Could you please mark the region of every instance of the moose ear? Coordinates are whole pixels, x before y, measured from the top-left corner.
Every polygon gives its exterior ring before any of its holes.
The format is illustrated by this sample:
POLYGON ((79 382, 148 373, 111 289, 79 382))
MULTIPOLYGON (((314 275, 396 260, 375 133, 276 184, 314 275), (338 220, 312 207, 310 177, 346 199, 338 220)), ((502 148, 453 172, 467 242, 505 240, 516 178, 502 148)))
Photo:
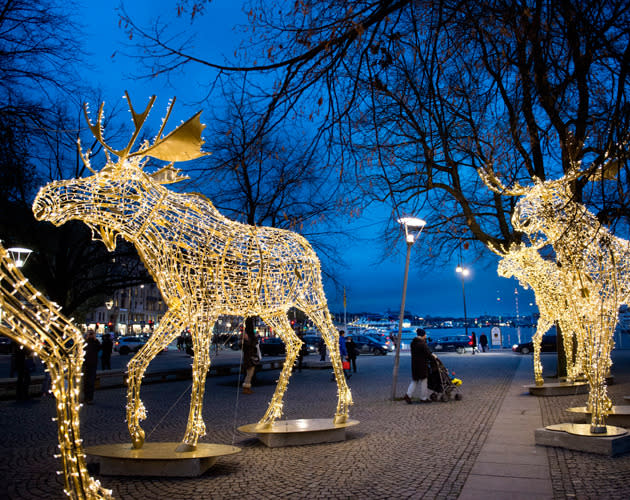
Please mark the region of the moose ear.
POLYGON ((201 134, 205 126, 200 121, 201 110, 198 113, 163 138, 158 138, 152 146, 134 153, 129 156, 149 156, 163 161, 176 162, 192 160, 209 154, 211 153, 201 151, 201 147, 204 143, 201 134))
POLYGON ((164 167, 149 176, 159 184, 170 184, 182 181, 183 180, 189 179, 189 177, 185 175, 180 175, 181 169, 177 169, 173 168, 173 162, 164 167))

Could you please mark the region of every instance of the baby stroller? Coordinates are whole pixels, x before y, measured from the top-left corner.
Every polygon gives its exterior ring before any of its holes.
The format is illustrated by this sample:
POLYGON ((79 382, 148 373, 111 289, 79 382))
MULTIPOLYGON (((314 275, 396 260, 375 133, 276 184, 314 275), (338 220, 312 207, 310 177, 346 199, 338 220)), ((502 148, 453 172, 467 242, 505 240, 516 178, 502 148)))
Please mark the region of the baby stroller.
POLYGON ((432 401, 440 400, 444 402, 448 401, 452 398, 456 400, 461 400, 462 396, 459 391, 459 387, 463 382, 459 379, 452 377, 442 362, 437 356, 433 355, 429 362, 430 371, 427 383, 429 390, 433 391, 430 397, 432 401))

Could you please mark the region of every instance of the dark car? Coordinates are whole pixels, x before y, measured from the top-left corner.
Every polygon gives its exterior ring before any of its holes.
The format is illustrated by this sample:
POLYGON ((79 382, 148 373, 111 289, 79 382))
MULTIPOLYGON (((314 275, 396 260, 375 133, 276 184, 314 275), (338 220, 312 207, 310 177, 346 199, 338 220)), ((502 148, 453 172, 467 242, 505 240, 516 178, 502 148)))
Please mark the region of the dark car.
POLYGON ((307 334, 302 339, 306 346, 306 350, 305 354, 313 354, 318 353, 319 346, 322 339, 319 335, 307 334))
POLYGON ((120 355, 126 355, 132 352, 138 352, 142 346, 146 343, 146 339, 142 337, 138 337, 132 336, 126 337, 124 336, 117 339, 114 344, 114 351, 119 352, 120 355))
POLYGON ((455 352, 462 354, 468 350, 472 350, 473 345, 472 341, 472 337, 464 335, 458 335, 454 336, 445 336, 431 340, 427 343, 430 349, 434 352, 455 352))
POLYGON ((268 337, 260 340, 259 344, 260 350, 262 356, 275 356, 284 355, 286 352, 285 345, 281 338, 277 337, 268 337))
MULTIPOLYGON (((557 337, 554 335, 543 335, 541 342, 541 352, 557 352, 557 337)), ((527 354, 532 353, 534 349, 532 341, 524 343, 518 344, 513 345, 512 351, 523 354, 527 354)))
POLYGON ((388 345, 383 341, 381 341, 367 335, 351 335, 356 347, 358 354, 365 354, 386 355, 390 350, 388 345))

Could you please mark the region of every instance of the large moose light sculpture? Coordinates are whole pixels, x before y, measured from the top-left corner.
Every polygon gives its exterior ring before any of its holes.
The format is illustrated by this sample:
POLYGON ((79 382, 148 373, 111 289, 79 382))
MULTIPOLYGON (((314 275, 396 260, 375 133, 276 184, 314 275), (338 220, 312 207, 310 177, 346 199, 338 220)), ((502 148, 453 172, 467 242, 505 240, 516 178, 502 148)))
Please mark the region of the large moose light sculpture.
POLYGON ((618 318, 618 310, 621 304, 627 303, 630 289, 630 242, 612 235, 585 206, 575 201, 569 184, 586 173, 576 166, 562 179, 544 181, 536 180, 532 187, 523 187, 517 184, 508 188, 488 169, 481 169, 480 174, 485 183, 497 193, 523 197, 517 203, 512 218, 513 229, 527 235, 533 247, 539 249, 551 244, 555 252, 557 264, 561 267, 569 285, 567 299, 577 311, 575 317, 580 323, 576 331, 584 348, 583 364, 589 385, 589 400, 588 407, 591 412, 590 433, 597 434, 606 433, 605 420, 613 405, 607 394, 605 378, 609 372, 611 364, 610 354, 614 343, 613 337, 618 318))
POLYGON ((44 362, 51 378, 51 392, 56 401, 56 417, 58 430, 59 452, 57 456, 62 462, 66 495, 72 499, 83 500, 110 499, 112 491, 102 487, 100 482, 91 478, 87 470, 80 432, 79 410, 81 406, 79 398, 82 375, 83 352, 84 342, 80 331, 66 318, 59 311, 59 307, 49 301, 29 283, 10 257, 8 252, 0 244, 0 334, 5 335, 19 343, 21 347, 31 349, 44 362))
POLYGON ((128 364, 127 422, 134 448, 142 447, 145 435, 140 425, 146 414, 140 395, 141 380, 150 361, 186 327, 190 328, 194 349, 192 394, 186 432, 176 451, 193 450, 205 430, 202 408, 206 375, 210 364, 209 351, 213 326, 219 315, 260 316, 285 342, 287 354, 272 400, 258 425, 266 428, 282 415, 283 398, 294 363, 302 343, 291 327, 287 317, 288 309, 295 307, 303 311, 319 330, 329 350, 338 388, 335 423, 347 422, 351 393, 344 377, 339 353, 338 334, 331 320, 322 284, 319 259, 307 241, 300 235, 283 229, 248 226, 223 217, 208 199, 198 194, 181 194, 166 189, 164 185, 182 180, 178 170, 172 167, 173 162, 203 157, 201 133, 204 127, 199 120, 200 112, 163 138, 162 133, 172 109, 172 102, 152 145, 146 140, 136 152, 131 150, 155 100, 154 95, 143 112, 136 113, 126 93, 135 129, 131 139, 123 150, 114 150, 105 143, 101 127, 103 104, 99 108, 97 124, 91 124, 86 107, 84 112, 91 131, 107 152, 107 163, 98 173, 91 169, 88 154, 81 153, 84 163, 95 174, 90 177, 52 182, 40 190, 33 205, 36 218, 60 225, 71 219, 81 220, 91 228, 95 239, 101 239, 110 251, 115 248, 117 235, 132 242, 160 290, 168 309, 152 336, 128 364), (149 157, 172 163, 152 174, 143 171, 149 157))

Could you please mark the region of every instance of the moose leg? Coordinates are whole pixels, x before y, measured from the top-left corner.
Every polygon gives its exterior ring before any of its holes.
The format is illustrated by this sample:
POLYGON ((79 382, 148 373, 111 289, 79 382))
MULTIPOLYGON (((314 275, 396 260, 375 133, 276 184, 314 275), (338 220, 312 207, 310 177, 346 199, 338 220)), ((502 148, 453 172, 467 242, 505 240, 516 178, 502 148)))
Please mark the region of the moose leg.
POLYGON ((542 364, 540 359, 541 343, 543 335, 548 331, 551 326, 551 322, 549 321, 541 314, 541 315, 537 323, 536 331, 532 338, 532 342, 534 350, 533 357, 533 362, 535 382, 535 386, 541 386, 545 383, 542 374, 542 364))
POLYGON ((142 378, 149 364, 153 359, 159 353, 178 336, 182 328, 180 320, 175 313, 169 310, 165 315, 157 328, 148 341, 128 363, 128 382, 126 415, 128 428, 134 448, 142 448, 145 437, 144 431, 138 423, 146 417, 146 411, 143 403, 140 398, 140 390, 142 378))
POLYGON ((193 379, 190 408, 186 431, 185 435, 182 442, 176 449, 177 452, 183 452, 195 450, 199 437, 206 434, 206 430, 202 414, 206 378, 210 365, 210 347, 213 327, 216 317, 209 317, 197 322, 192 329, 192 337, 194 354, 192 375, 193 379))
POLYGON ((264 322, 276 332, 277 332, 284 342, 286 347, 286 355, 285 362, 278 381, 274 394, 266 412, 263 417, 257 424, 262 427, 270 427, 274 421, 282 415, 283 401, 283 397, 297 357, 301 348, 302 342, 297 336, 292 329, 285 312, 280 312, 272 315, 261 315, 264 322))
POLYGON ((334 419, 334 423, 342 423, 346 422, 349 414, 349 406, 353 404, 351 392, 347 384, 342 365, 342 361, 339 349, 339 335, 333 324, 326 306, 316 309, 304 309, 304 311, 321 333, 329 351, 332 365, 338 388, 338 399, 336 411, 334 419))

